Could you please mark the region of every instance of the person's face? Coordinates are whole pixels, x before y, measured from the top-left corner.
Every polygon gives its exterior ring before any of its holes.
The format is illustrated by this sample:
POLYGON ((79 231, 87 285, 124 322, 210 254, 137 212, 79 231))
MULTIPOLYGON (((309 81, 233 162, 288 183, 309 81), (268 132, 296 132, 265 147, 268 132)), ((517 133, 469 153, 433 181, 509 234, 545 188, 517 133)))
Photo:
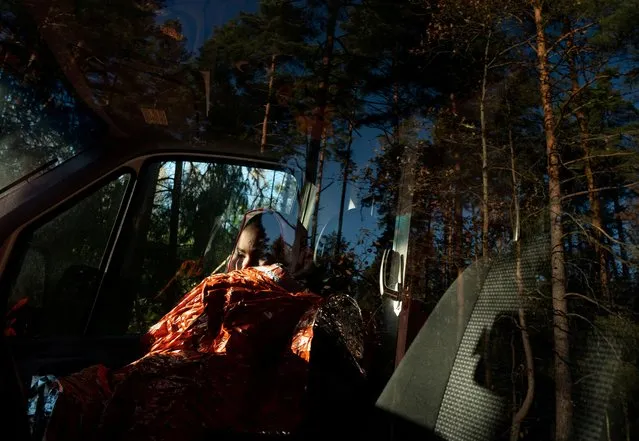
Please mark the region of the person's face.
POLYGON ((264 252, 264 240, 258 227, 254 226, 250 226, 243 230, 238 240, 236 252, 234 258, 234 269, 244 269, 249 267, 266 265, 269 264, 269 260, 264 252))

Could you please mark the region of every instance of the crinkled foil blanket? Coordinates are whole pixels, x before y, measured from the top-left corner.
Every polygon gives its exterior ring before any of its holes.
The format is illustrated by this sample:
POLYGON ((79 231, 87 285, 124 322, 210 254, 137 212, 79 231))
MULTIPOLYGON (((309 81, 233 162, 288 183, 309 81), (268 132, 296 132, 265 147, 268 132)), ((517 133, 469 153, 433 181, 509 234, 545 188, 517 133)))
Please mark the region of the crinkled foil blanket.
MULTIPOLYGON (((57 380, 51 377, 34 377, 29 411, 35 434, 45 432, 46 441, 101 440, 200 440, 212 431, 252 433, 286 433, 295 430, 304 419, 304 401, 314 327, 320 322, 331 322, 346 311, 350 322, 359 309, 345 308, 339 297, 325 299, 308 292, 292 293, 284 289, 271 272, 249 267, 249 269, 208 277, 186 295, 172 310, 150 329, 145 338, 150 348, 144 357, 116 371, 99 365, 57 380), (44 428, 37 427, 51 415, 44 428)), ((332 326, 355 362, 361 358, 362 347, 358 327, 332 326)))

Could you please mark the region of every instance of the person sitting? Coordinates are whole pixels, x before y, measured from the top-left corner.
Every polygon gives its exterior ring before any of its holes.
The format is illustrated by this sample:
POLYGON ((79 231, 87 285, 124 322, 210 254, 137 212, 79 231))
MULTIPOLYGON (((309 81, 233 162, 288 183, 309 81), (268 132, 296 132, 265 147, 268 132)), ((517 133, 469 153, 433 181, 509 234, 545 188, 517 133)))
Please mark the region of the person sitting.
MULTIPOLYGON (((314 413, 322 413, 315 406, 323 401, 309 397, 329 389, 327 385, 333 382, 337 391, 354 384, 365 375, 357 363, 361 356, 357 333, 348 330, 359 328, 348 323, 336 323, 346 310, 341 299, 323 298, 307 290, 301 290, 289 273, 294 232, 279 214, 271 210, 260 210, 246 215, 228 266, 228 272, 207 277, 181 299, 175 307, 149 329, 143 339, 147 348, 146 354, 129 365, 113 370, 100 365, 55 380, 54 387, 49 388, 57 393, 51 417, 43 431, 47 441, 96 439, 101 440, 198 440, 213 432, 255 433, 294 432, 314 413), (321 376, 340 363, 326 362, 318 371, 309 364, 313 350, 320 361, 328 352, 346 360, 348 375, 331 374, 329 380, 321 376), (319 351, 314 346, 319 335, 332 342, 319 351), (313 381, 322 387, 307 387, 313 381)), ((350 314, 348 320, 359 316, 350 314)))
POLYGON ((227 267, 228 271, 248 268, 252 266, 262 266, 277 263, 286 267, 290 265, 291 255, 295 231, 280 214, 272 210, 259 209, 251 211, 246 214, 232 254, 227 267))
POLYGON ((314 292, 319 292, 316 285, 309 282, 315 270, 312 253, 309 248, 302 247, 298 254, 298 258, 294 259, 294 246, 296 238, 296 229, 275 210, 260 208, 249 212, 245 214, 236 242, 235 248, 229 258, 227 266, 227 272, 247 268, 253 266, 277 265, 286 270, 287 278, 280 281, 290 290, 302 290, 306 288, 314 292))

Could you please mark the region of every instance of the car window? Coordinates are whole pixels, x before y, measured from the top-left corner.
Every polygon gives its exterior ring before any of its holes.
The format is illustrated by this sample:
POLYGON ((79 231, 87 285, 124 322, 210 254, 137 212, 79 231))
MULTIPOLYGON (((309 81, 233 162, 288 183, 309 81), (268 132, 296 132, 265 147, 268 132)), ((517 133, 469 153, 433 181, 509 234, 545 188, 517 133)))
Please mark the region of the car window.
POLYGON ((0 51, 3 60, 0 77, 0 190, 25 175, 45 165, 49 168, 77 154, 106 134, 106 126, 78 96, 69 83, 46 44, 39 38, 36 24, 29 20, 26 8, 13 2, 4 2, 0 7, 0 51))
MULTIPOLYGON (((581 1, 451 0, 239 0, 227 2, 163 0, 123 2, 4 2, 0 15, 2 127, 13 135, 0 139, 0 159, 9 158, 7 181, 27 170, 13 156, 33 157, 35 166, 58 151, 73 153, 82 139, 79 104, 58 87, 71 87, 111 131, 104 138, 116 156, 123 138, 147 141, 152 155, 155 139, 203 155, 200 159, 172 157, 147 163, 141 178, 96 305, 96 332, 101 335, 142 333, 193 285, 220 267, 231 249, 243 214, 252 208, 269 204, 302 230, 304 246, 314 263, 303 276, 306 288, 323 296, 346 294, 359 305, 367 330, 363 362, 371 404, 381 395, 407 418, 449 441, 639 439, 639 251, 639 124, 638 0, 581 1), (281 175, 246 159, 279 161, 281 175), (66 74, 46 73, 45 62, 60 65, 66 74), (201 159, 222 152, 237 162, 201 159), (250 155, 239 145, 251 144, 250 155)), ((49 291, 50 273, 21 277, 22 291, 49 291)), ((49 256, 35 248, 24 256, 24 265, 35 268, 51 265, 49 256)), ((80 270, 75 280, 91 277, 80 270)))
POLYGON ((233 249, 244 214, 256 208, 272 208, 294 225, 298 208, 297 198, 298 190, 296 178, 289 172, 229 163, 184 160, 147 163, 147 170, 153 170, 153 182, 147 201, 135 216, 146 219, 144 231, 135 243, 136 253, 135 262, 126 260, 121 270, 127 283, 125 289, 134 297, 128 306, 132 310, 126 332, 143 333, 156 321, 173 307, 182 295, 209 274, 226 271, 226 262, 233 249))
POLYGON ((123 174, 92 192, 43 224, 27 228, 20 236, 13 252, 13 260, 9 265, 16 273, 10 285, 9 304, 17 304, 22 298, 27 300, 25 308, 29 314, 17 322, 18 334, 33 337, 64 335, 83 335, 104 267, 105 251, 116 222, 130 178, 130 174, 123 174))

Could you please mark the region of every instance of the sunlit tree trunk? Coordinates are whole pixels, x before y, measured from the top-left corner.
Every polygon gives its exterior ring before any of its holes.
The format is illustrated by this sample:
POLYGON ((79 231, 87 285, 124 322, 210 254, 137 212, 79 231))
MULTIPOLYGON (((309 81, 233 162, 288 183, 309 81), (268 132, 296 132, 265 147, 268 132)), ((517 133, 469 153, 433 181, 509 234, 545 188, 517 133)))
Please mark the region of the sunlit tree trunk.
POLYGON ((489 231, 489 192, 487 138, 485 108, 488 68, 488 56, 491 37, 491 31, 489 31, 487 37, 484 55, 484 63, 482 81, 480 105, 481 142, 482 146, 482 202, 481 206, 482 216, 482 257, 486 260, 489 256, 489 247, 488 243, 489 231))
MULTIPOLYGON (((602 243, 603 239, 602 233, 604 230, 602 219, 600 199, 596 190, 596 185, 592 168, 591 152, 589 140, 590 135, 589 131, 587 118, 580 104, 582 100, 578 98, 581 93, 575 59, 575 54, 576 48, 574 44, 574 39, 571 35, 566 41, 567 58, 569 66, 569 72, 571 83, 571 90, 575 104, 575 110, 574 112, 578 122, 580 134, 580 145, 583 153, 584 171, 586 178, 593 230, 594 247, 598 260, 600 277, 601 291, 604 297, 612 304, 612 300, 609 289, 609 277, 607 269, 607 258, 605 248, 602 243)), ((569 35, 572 30, 569 20, 566 20, 564 26, 565 35, 569 35)))
POLYGON ((573 409, 572 398, 572 383, 570 365, 568 306, 565 287, 565 260, 563 244, 562 207, 560 181, 560 153, 555 134, 555 124, 551 96, 551 83, 546 45, 546 37, 542 12, 542 1, 534 0, 532 3, 536 28, 536 49, 538 61, 540 92, 546 141, 548 178, 550 229, 552 294, 553 316, 555 397, 556 401, 555 430, 555 441, 569 441, 571 435, 573 409))
POLYGON ((271 62, 269 70, 269 77, 268 86, 267 99, 262 127, 261 146, 261 152, 264 153, 266 149, 268 129, 268 124, 271 106, 271 100, 274 81, 277 55, 273 54, 271 58, 271 62))
POLYGON ((313 216, 312 227, 312 231, 311 238, 313 249, 317 239, 318 225, 320 205, 320 201, 322 188, 323 173, 324 163, 324 159, 326 147, 326 140, 324 137, 324 142, 322 143, 322 147, 320 151, 318 160, 319 162, 318 167, 317 186, 318 186, 316 195, 315 196, 315 208, 313 216))

